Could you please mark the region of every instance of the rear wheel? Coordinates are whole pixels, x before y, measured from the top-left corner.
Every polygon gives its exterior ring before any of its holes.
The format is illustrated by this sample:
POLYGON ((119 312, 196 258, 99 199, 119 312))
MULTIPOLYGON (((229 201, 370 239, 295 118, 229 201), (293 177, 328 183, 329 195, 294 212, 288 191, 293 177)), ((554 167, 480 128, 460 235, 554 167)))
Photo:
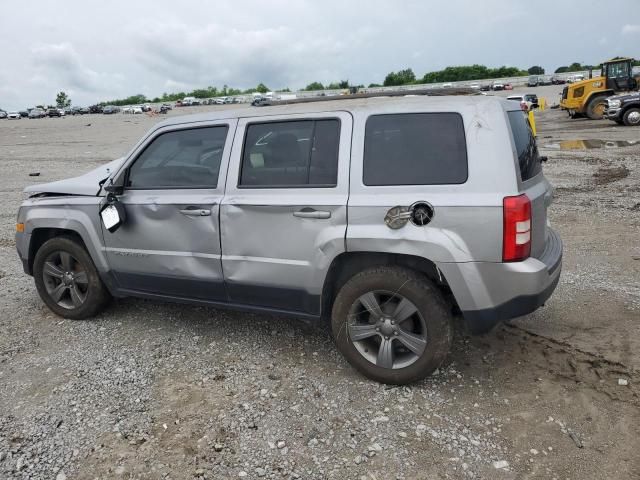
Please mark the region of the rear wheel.
POLYGON ((395 267, 378 267, 361 272, 350 279, 340 290, 335 300, 332 312, 332 331, 338 349, 355 369, 367 377, 382 383, 395 384, 406 384, 425 378, 441 365, 448 355, 452 339, 452 315, 439 290, 425 277, 407 269, 395 267))
POLYGON ((603 118, 606 106, 606 97, 602 96, 596 96, 589 100, 587 105, 586 112, 588 118, 595 120, 601 119, 603 118))
POLYGON ((640 126, 640 108, 631 108, 624 113, 623 118, 624 124, 628 126, 640 126))
POLYGON ((102 282, 94 265, 89 255, 81 245, 69 238, 60 237, 48 240, 39 249, 34 259, 33 272, 37 291, 44 302, 53 312, 62 317, 72 319, 84 319, 92 317, 105 308, 111 298, 108 291, 102 282))

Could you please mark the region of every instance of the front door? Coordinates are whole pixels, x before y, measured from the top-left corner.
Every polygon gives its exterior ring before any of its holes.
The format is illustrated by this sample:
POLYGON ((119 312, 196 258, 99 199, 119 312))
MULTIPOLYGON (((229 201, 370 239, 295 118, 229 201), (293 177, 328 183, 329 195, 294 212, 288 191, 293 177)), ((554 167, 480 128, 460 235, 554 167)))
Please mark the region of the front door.
POLYGON ((115 233, 103 231, 108 262, 122 292, 206 300, 226 300, 220 256, 219 207, 223 192, 231 141, 237 120, 194 125, 180 125, 160 130, 133 155, 133 159, 119 175, 125 174, 125 191, 119 198, 125 207, 126 221, 115 233))
POLYGON ((261 117, 239 120, 228 172, 226 192, 221 207, 222 264, 230 302, 318 315, 320 309, 320 297, 325 276, 332 260, 344 250, 347 219, 346 214, 352 121, 351 115, 342 111, 316 114, 261 117))

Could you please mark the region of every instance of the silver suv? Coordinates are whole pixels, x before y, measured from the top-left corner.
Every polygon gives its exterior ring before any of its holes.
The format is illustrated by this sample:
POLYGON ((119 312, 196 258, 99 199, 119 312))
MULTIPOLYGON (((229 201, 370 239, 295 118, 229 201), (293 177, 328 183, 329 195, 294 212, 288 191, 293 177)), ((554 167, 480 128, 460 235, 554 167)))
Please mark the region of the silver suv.
POLYGON ((426 377, 443 362, 451 347, 453 315, 460 312, 473 332, 485 332, 502 320, 530 313, 543 304, 555 289, 561 270, 562 242, 548 224, 546 211, 552 199, 552 189, 543 175, 535 140, 518 103, 485 96, 419 97, 371 98, 300 103, 294 105, 224 110, 173 118, 158 124, 124 157, 80 177, 26 188, 31 195, 18 212, 16 242, 25 272, 33 276, 41 298, 55 314, 72 319, 87 319, 101 311, 112 297, 130 296, 329 319, 338 349, 362 374, 381 382, 403 384, 426 377))

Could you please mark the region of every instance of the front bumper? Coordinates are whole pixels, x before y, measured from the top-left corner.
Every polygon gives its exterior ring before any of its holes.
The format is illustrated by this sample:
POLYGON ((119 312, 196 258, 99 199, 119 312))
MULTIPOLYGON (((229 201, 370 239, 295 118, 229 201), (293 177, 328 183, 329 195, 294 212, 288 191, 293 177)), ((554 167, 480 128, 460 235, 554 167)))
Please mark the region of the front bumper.
POLYGON ((605 107, 604 116, 605 119, 614 120, 621 120, 622 118, 622 109, 620 108, 611 108, 605 107))
POLYGON ((32 273, 29 268, 29 261, 28 257, 31 234, 23 232, 16 232, 15 237, 15 242, 18 255, 22 263, 24 272, 27 274, 31 275, 32 273))
POLYGON ((484 333, 490 330, 499 322, 531 313, 544 304, 554 291, 559 281, 562 261, 562 241, 556 232, 549 228, 544 252, 537 258, 530 258, 524 261, 509 263, 475 262, 442 264, 438 265, 446 279, 472 333, 484 333))

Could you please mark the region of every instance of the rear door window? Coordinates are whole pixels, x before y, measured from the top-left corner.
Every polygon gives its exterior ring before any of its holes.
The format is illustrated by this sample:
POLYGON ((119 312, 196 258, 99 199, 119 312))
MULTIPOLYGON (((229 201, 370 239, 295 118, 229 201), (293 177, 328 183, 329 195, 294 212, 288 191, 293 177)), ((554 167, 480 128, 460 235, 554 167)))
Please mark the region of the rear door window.
POLYGON ((468 169, 466 142, 462 117, 457 113, 416 113, 414 114, 395 114, 370 116, 366 123, 363 168, 363 183, 368 186, 461 184, 467 181, 468 169))
POLYGON ((248 125, 245 137, 240 176, 239 188, 272 188, 335 187, 337 183, 340 121, 335 119, 259 123, 248 125))
POLYGON ((542 169, 540 158, 535 138, 533 134, 528 121, 522 111, 512 111, 507 112, 510 124, 516 151, 522 181, 526 181, 540 173, 542 169))

